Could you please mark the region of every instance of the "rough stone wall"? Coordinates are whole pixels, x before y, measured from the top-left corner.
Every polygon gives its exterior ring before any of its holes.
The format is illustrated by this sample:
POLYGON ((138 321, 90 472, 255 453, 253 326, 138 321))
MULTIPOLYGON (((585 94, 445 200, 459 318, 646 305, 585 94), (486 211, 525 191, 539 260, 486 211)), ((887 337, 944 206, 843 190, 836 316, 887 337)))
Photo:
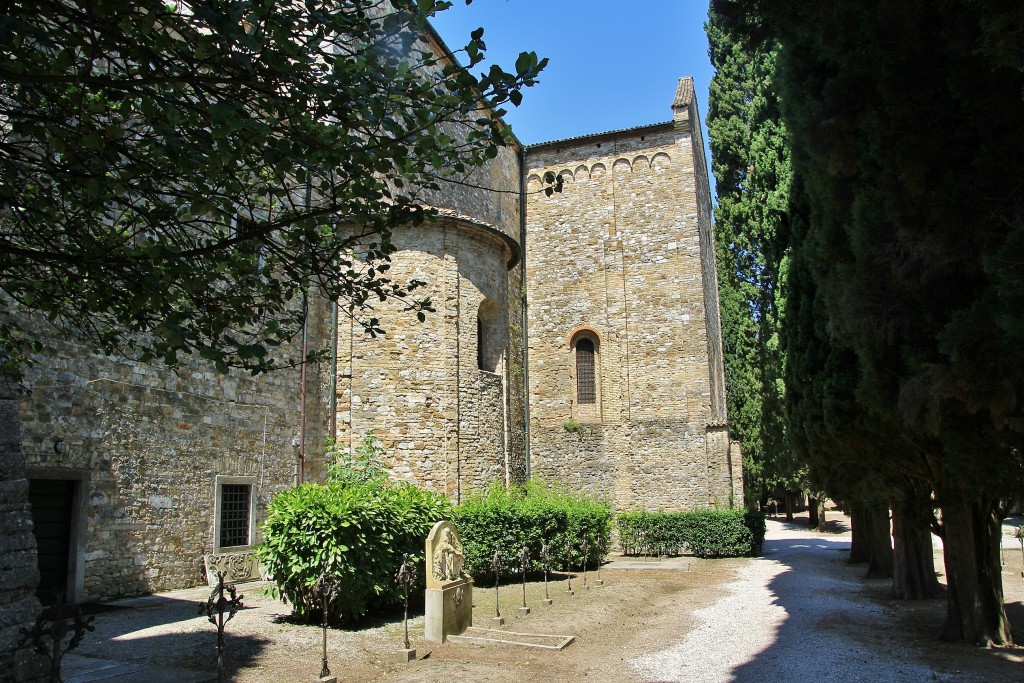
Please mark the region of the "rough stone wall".
MULTIPOLYGON (((22 439, 30 475, 78 480, 85 495, 85 532, 77 547, 80 585, 71 588, 79 602, 203 584, 202 554, 214 552, 214 512, 217 475, 253 477, 254 524, 262 522, 265 506, 276 492, 294 483, 299 443, 300 370, 281 370, 254 378, 240 372, 224 376, 197 361, 186 364, 176 375, 157 365, 146 365, 93 354, 78 344, 47 337, 41 332, 44 348, 24 377, 29 392, 20 403, 22 439), (54 451, 56 438, 69 444, 66 454, 54 451)), ((319 393, 321 368, 312 365, 307 368, 306 440, 308 471, 317 476, 325 428, 324 396, 319 393)), ((309 335, 326 340, 325 316, 315 316, 309 335)))
POLYGON ((508 344, 506 350, 505 377, 507 415, 506 420, 507 442, 506 454, 507 460, 505 470, 508 483, 520 484, 526 481, 528 477, 525 405, 526 395, 524 350, 525 334, 524 316, 526 301, 521 268, 517 267, 509 273, 507 292, 507 312, 508 344))
POLYGON ((728 443, 721 440, 718 426, 724 419, 724 403, 714 390, 720 362, 711 357, 717 336, 717 298, 709 295, 707 284, 716 285, 708 266, 710 224, 705 225, 706 176, 695 170, 704 157, 696 158, 690 103, 683 104, 673 122, 528 147, 527 276, 529 303, 529 359, 532 469, 535 475, 564 482, 610 497, 617 507, 674 510, 729 503, 728 443), (571 342, 578 331, 596 338, 597 405, 580 405, 575 399, 575 361, 571 342), (564 191, 549 198, 536 191, 546 170, 563 175, 564 191), (583 427, 571 431, 570 417, 583 427))
POLYGON ((429 296, 435 309, 422 323, 395 302, 384 302, 378 312, 387 334, 371 340, 351 322, 339 330, 337 435, 341 446, 352 451, 371 429, 385 451, 385 462, 396 479, 416 482, 456 500, 495 481, 505 481, 509 420, 505 376, 509 351, 508 304, 510 248, 494 232, 454 219, 436 223, 401 229, 393 237, 398 250, 392 257, 390 273, 399 280, 415 278, 425 284, 416 296, 429 296), (489 371, 478 367, 478 316, 485 301, 496 310, 495 324, 483 330, 495 364, 489 371))
POLYGON ((0 666, 5 673, 0 678, 22 681, 44 680, 44 661, 26 649, 15 650, 21 638, 20 629, 30 629, 41 606, 34 593, 39 577, 28 495, 28 482, 25 476, 25 459, 22 447, 18 403, 21 392, 17 384, 0 373, 0 532, 0 645, 0 666))

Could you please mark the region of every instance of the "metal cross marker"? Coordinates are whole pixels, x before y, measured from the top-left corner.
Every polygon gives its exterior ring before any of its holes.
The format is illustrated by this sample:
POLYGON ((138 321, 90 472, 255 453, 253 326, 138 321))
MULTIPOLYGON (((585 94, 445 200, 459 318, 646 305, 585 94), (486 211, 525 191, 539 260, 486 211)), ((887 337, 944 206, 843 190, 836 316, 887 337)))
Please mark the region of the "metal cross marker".
POLYGON ((566 549, 567 577, 567 588, 566 592, 570 595, 574 594, 571 583, 572 573, 571 559, 572 553, 572 545, 571 540, 567 542, 566 549))
POLYGON ((597 576, 595 583, 598 587, 604 585, 603 579, 601 577, 601 568, 606 552, 606 545, 604 533, 603 529, 599 532, 598 541, 598 547, 597 576))
POLYGON ((325 571, 319 578, 316 585, 316 589, 319 596, 322 610, 322 668, 320 678, 328 678, 331 674, 328 664, 327 645, 327 636, 330 608, 340 589, 340 579, 336 576, 325 571))
POLYGON ((590 588, 587 584, 587 566, 589 547, 588 539, 584 537, 582 544, 582 564, 583 574, 582 578, 583 586, 586 589, 590 588))
POLYGON ((540 553, 540 557, 542 562, 544 574, 544 599, 546 604, 550 605, 553 602, 548 593, 548 582, 549 560, 549 547, 547 543, 542 543, 540 553))
POLYGON ((523 615, 529 614, 530 610, 526 602, 526 576, 530 563, 530 557, 528 547, 524 542, 519 556, 520 568, 522 579, 522 605, 519 611, 523 615))
POLYGON ((198 613, 207 616, 209 621, 217 627, 217 657, 218 679, 219 683, 224 683, 224 629, 226 624, 242 606, 242 595, 237 595, 235 585, 224 583, 225 572, 217 572, 217 584, 213 589, 207 601, 199 604, 198 613), (230 599, 224 596, 226 591, 230 599))
POLYGON ((409 594, 411 587, 415 584, 417 577, 417 567, 414 561, 411 560, 408 553, 404 553, 402 562, 396 574, 396 581, 403 591, 404 595, 404 613, 403 617, 404 631, 404 650, 407 658, 406 662, 410 661, 415 658, 415 651, 410 646, 408 623, 408 616, 409 594))
POLYGON ((496 612, 495 619, 500 619, 501 617, 499 602, 499 591, 500 573, 502 566, 503 558, 500 550, 496 550, 492 559, 491 565, 495 573, 495 585, 496 607, 496 612))
POLYGON ((95 631, 93 615, 83 620, 80 607, 65 603, 63 591, 55 591, 55 603, 44 609, 37 617, 32 629, 20 628, 21 638, 18 645, 19 648, 29 645, 38 653, 49 658, 50 665, 49 683, 61 683, 61 660, 64 654, 78 646, 87 631, 95 631), (62 643, 69 633, 73 635, 66 649, 61 650, 62 643), (49 648, 43 638, 49 638, 49 648))

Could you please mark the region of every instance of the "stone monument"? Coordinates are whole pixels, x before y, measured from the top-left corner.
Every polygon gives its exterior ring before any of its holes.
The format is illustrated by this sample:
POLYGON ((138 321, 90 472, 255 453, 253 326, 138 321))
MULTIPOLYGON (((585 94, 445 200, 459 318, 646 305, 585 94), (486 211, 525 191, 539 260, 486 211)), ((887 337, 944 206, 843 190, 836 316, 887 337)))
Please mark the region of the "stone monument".
POLYGON ((440 521, 435 524, 426 539, 425 639, 443 644, 449 635, 459 635, 472 625, 472 579, 464 574, 463 567, 465 557, 457 530, 449 521, 440 521))

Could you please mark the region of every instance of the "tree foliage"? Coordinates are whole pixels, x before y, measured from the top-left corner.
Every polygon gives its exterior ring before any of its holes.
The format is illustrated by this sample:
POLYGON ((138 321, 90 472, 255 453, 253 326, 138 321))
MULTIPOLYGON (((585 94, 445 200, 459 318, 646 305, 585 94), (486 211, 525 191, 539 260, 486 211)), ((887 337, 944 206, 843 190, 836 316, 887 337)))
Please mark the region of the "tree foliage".
POLYGON ((331 607, 330 623, 351 622, 372 611, 393 608, 401 604, 404 595, 393 579, 406 552, 420 568, 417 590, 424 589, 424 540, 435 522, 451 517, 452 507, 443 495, 418 488, 410 484, 348 483, 331 482, 325 485, 306 483, 279 493, 268 506, 267 518, 262 528, 265 540, 255 548, 262 567, 273 578, 268 590, 273 596, 291 602, 294 616, 308 623, 319 623, 323 614, 316 582, 326 573, 338 578, 341 590, 331 607))
POLYGON ((747 495, 753 501, 767 494, 799 489, 802 470, 786 446, 779 328, 781 319, 788 230, 788 202, 791 173, 786 131, 778 112, 778 101, 773 87, 776 53, 774 46, 752 51, 728 34, 712 10, 707 27, 711 60, 717 71, 712 81, 707 119, 718 198, 715 209, 717 254, 729 416, 733 437, 742 441, 747 495))
MULTIPOLYGON (((842 456, 833 471, 850 470, 869 445, 868 465, 892 492, 901 490, 896 475, 926 486, 940 511, 950 592, 946 636, 985 643, 1012 643, 1003 605, 998 556, 1000 501, 1024 490, 1021 448, 1024 431, 1024 371, 1019 310, 1024 274, 1019 256, 1024 234, 1024 188, 1011 172, 1024 134, 1024 35, 1019 31, 1024 12, 1017 4, 960 0, 939 4, 917 1, 897 4, 848 0, 800 6, 757 0, 716 0, 713 7, 750 46, 780 45, 777 78, 782 115, 790 134, 793 166, 806 191, 807 230, 791 247, 802 264, 801 321, 794 321, 786 352, 794 387, 803 391, 803 436, 832 438, 842 456)), ((915 484, 901 491, 920 498, 915 484)))
POLYGON ((465 571, 479 583, 494 582, 494 571, 491 563, 496 551, 500 551, 504 558, 502 578, 510 578, 519 575, 522 566, 516 560, 524 544, 528 547, 533 571, 543 571, 541 548, 547 543, 550 570, 578 571, 585 563, 591 568, 597 567, 607 553, 611 537, 612 509, 607 503, 554 484, 532 481, 520 486, 505 488, 497 483, 486 492, 475 493, 455 508, 452 520, 460 532, 465 554, 465 571), (583 552, 584 541, 587 545, 586 557, 583 552))
POLYGON ((396 297, 421 316, 431 302, 413 297, 418 282, 398 282, 387 276, 392 228, 429 218, 431 193, 450 182, 472 182, 472 171, 493 157, 512 135, 499 119, 504 103, 517 105, 546 62, 532 53, 520 54, 512 74, 495 65, 475 76, 470 70, 484 59, 483 29, 476 30, 462 50, 468 69, 434 51, 428 18, 452 4, 438 0, 307 0, 293 4, 259 0, 194 0, 189 2, 86 0, 43 0, 10 2, 0 20, 0 226, 0 343, 6 368, 15 370, 32 348, 32 337, 12 315, 13 311, 38 311, 60 331, 83 338, 99 351, 175 365, 179 353, 196 353, 225 370, 231 365, 258 372, 285 362, 271 351, 297 334, 306 313, 301 297, 320 290, 374 333, 381 329, 372 304, 396 297))

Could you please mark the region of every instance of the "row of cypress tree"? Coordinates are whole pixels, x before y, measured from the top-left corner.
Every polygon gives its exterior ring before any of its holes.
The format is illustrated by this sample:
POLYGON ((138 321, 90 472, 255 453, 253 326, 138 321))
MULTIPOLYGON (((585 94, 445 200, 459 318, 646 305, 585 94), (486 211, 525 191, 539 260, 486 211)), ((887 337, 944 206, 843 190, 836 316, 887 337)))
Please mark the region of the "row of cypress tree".
POLYGON ((745 463, 755 493, 798 487, 826 493, 852 510, 855 554, 869 560, 875 575, 892 575, 897 596, 916 599, 940 593, 931 561, 931 531, 942 537, 948 586, 945 638, 991 644, 1013 643, 1003 601, 999 547, 1001 520, 1024 491, 1024 187, 1018 168, 1024 145, 1024 6, 1017 2, 840 0, 818 3, 781 3, 768 0, 713 0, 708 29, 715 74, 708 119, 719 200, 716 215, 732 430, 744 443, 745 463))

